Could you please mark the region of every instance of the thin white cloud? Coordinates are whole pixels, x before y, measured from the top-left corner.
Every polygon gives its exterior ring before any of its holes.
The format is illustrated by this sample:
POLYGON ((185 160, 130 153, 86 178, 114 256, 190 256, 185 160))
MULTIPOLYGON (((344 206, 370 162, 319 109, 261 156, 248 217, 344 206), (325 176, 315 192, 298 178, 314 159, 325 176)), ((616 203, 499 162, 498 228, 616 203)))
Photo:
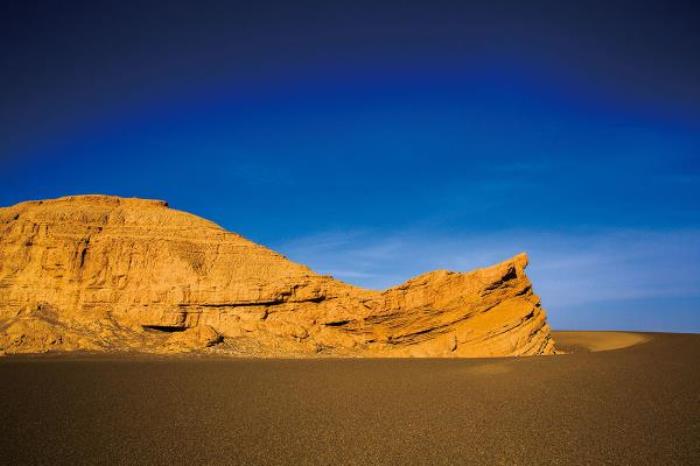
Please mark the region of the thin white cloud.
POLYGON ((416 231, 388 234, 370 231, 327 232, 294 240, 275 247, 292 259, 307 264, 320 273, 328 273, 348 282, 375 289, 382 289, 399 283, 415 275, 435 269, 468 270, 498 262, 522 251, 528 252, 530 260, 529 274, 545 306, 553 309, 570 307, 605 301, 657 298, 679 298, 700 297, 700 229, 666 231, 622 230, 569 234, 556 232, 511 231, 492 234, 465 235, 421 232, 416 231))

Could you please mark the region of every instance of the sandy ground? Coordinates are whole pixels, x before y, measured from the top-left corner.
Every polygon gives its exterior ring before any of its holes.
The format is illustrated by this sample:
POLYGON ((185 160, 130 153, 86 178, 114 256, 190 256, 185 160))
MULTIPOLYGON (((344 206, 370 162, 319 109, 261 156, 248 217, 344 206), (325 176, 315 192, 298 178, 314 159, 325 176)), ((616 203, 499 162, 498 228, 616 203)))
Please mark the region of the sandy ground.
POLYGON ((7 464, 213 464, 658 464, 698 464, 700 457, 700 335, 682 335, 569 332, 554 335, 574 354, 516 359, 449 360, 237 360, 149 357, 65 357, 0 359, 0 463, 7 464))

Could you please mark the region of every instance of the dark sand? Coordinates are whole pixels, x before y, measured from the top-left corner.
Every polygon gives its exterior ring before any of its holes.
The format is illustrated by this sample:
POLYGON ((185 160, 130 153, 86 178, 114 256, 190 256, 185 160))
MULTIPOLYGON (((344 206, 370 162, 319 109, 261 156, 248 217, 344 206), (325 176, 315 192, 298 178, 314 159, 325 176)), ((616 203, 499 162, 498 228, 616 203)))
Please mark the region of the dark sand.
POLYGON ((97 357, 0 358, 0 464, 44 463, 279 464, 700 464, 700 335, 651 334, 647 342, 612 351, 588 352, 591 334, 579 340, 570 334, 562 335, 566 348, 577 350, 576 354, 515 359, 459 360, 228 360, 200 358, 97 357))

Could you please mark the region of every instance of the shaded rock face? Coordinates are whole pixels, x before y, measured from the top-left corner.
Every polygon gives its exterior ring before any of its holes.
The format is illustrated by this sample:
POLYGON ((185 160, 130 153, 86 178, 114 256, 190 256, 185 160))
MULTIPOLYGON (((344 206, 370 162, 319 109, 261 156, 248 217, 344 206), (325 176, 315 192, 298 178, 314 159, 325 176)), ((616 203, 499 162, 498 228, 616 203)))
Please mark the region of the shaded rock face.
POLYGON ((166 202, 93 195, 27 202, 0 209, 0 352, 9 353, 84 350, 99 351, 122 350, 161 352, 205 351, 250 356, 473 357, 548 354, 555 350, 545 315, 524 271, 528 261, 524 253, 494 266, 467 273, 440 271, 430 272, 382 292, 361 289, 320 274, 197 216, 168 208, 166 202))

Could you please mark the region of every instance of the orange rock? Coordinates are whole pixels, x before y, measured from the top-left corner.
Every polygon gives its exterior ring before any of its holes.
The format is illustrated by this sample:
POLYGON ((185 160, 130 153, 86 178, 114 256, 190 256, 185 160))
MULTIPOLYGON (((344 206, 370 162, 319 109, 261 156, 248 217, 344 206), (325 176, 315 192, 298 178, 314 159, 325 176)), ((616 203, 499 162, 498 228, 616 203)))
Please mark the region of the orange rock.
POLYGON ((466 273, 439 271, 428 273, 382 292, 364 290, 323 275, 196 216, 168 208, 167 202, 92 195, 20 203, 0 210, 0 353, 88 350, 130 350, 168 352, 200 350, 250 356, 469 357, 550 354, 555 350, 545 315, 524 271, 528 260, 524 253, 494 266, 466 273))

